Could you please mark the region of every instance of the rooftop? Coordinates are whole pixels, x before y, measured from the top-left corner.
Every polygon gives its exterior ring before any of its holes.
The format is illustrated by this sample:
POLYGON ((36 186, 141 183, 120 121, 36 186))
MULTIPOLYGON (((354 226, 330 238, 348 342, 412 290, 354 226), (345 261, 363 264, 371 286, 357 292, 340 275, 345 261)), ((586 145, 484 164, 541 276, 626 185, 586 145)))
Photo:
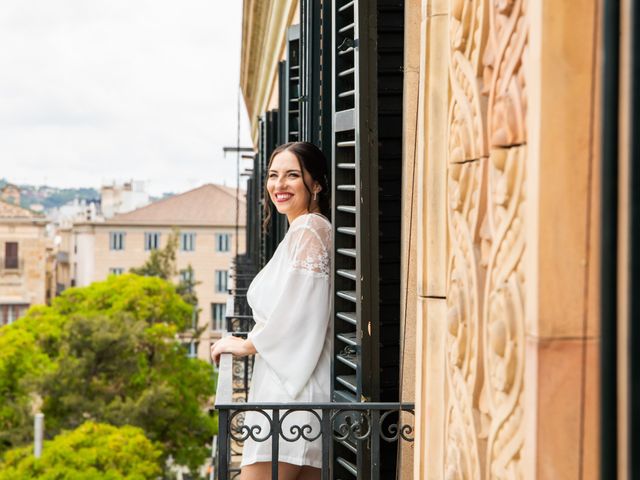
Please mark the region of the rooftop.
POLYGON ((21 207, 12 203, 7 202, 0 199, 0 219, 11 219, 13 220, 18 219, 22 220, 27 219, 40 220, 44 220, 44 217, 40 214, 29 209, 21 207))
MULTIPOLYGON (((146 225, 179 226, 183 225, 196 226, 228 226, 235 225, 236 219, 236 189, 214 184, 206 184, 198 188, 157 201, 127 213, 116 215, 104 223, 108 225, 146 225)), ((240 190, 239 217, 239 224, 244 226, 246 219, 246 204, 244 190, 240 190)))

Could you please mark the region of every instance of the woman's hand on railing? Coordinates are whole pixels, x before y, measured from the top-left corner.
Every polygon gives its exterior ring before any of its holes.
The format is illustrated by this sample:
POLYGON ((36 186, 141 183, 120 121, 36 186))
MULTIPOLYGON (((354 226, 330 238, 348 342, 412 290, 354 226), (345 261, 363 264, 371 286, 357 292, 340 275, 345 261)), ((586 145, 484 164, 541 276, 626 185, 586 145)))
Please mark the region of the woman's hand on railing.
POLYGON ((224 353, 231 353, 232 355, 241 357, 255 354, 256 350, 253 342, 249 339, 244 339, 229 335, 215 342, 211 347, 211 358, 217 364, 219 364, 220 355, 224 353))

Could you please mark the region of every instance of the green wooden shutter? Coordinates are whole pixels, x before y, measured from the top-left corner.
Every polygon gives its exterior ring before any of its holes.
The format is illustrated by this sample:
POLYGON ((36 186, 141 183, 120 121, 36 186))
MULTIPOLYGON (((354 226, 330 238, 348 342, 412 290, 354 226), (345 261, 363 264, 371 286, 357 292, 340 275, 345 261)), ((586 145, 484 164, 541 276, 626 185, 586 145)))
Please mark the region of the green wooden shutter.
POLYGON ((285 115, 285 138, 283 143, 300 140, 300 106, 301 102, 300 87, 300 25, 293 25, 287 29, 286 75, 284 81, 286 104, 286 111, 281 109, 281 113, 285 115))
MULTIPOLYGON (((332 390, 334 400, 340 402, 357 402, 364 398, 367 387, 365 363, 370 351, 367 333, 367 322, 372 320, 370 313, 371 300, 367 292, 372 278, 362 258, 371 254, 367 240, 372 234, 366 213, 371 212, 372 206, 360 195, 369 191, 371 186, 367 175, 363 175, 361 157, 362 144, 359 112, 356 106, 356 99, 360 93, 358 88, 360 59, 355 47, 358 41, 357 20, 357 1, 334 0, 332 16, 333 48, 333 87, 332 101, 333 123, 332 134, 333 222, 335 235, 334 266, 334 329, 332 390)), ((366 457, 358 440, 349 439, 342 441, 335 441, 333 447, 333 478, 356 478, 359 470, 364 473, 366 457)))
POLYGON ((301 96, 301 139, 316 144, 325 154, 329 159, 331 152, 331 64, 332 53, 331 38, 331 0, 300 0, 300 40, 301 96))
POLYGON ((259 170, 258 161, 259 155, 255 154, 253 164, 253 171, 247 182, 247 192, 246 223, 247 227, 246 246, 246 258, 256 270, 259 261, 260 247, 259 243, 260 239, 260 227, 259 223, 261 214, 259 201, 260 197, 260 187, 259 182, 256 178, 256 174, 259 170))
MULTIPOLYGON (((333 0, 333 30, 333 182, 335 246, 334 349, 333 396, 336 401, 397 401, 399 388, 400 260, 402 140, 403 24, 404 9, 402 1, 361 1, 333 0)), ((334 446, 334 477, 339 478, 369 478, 370 451, 361 442, 337 442, 334 446)), ((395 445, 387 445, 380 454, 382 478, 395 476, 395 445)))
POLYGON ((269 260, 273 254, 283 236, 279 230, 280 215, 278 215, 270 201, 265 194, 264 187, 267 176, 267 169, 270 156, 277 145, 278 135, 278 111, 272 110, 264 114, 259 120, 259 150, 258 154, 259 172, 255 175, 256 181, 260 182, 260 228, 264 220, 264 216, 262 206, 266 204, 272 208, 272 219, 269 230, 265 233, 260 230, 260 267, 264 266, 269 260))

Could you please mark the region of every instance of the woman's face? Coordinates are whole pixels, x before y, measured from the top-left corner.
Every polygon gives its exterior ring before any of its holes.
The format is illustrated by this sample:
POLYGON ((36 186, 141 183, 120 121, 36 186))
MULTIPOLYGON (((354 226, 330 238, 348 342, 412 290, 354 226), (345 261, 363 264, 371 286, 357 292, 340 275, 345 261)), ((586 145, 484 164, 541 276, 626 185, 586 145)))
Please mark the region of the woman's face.
POLYGON ((319 193, 320 187, 311 177, 310 173, 301 171, 301 165, 297 158, 292 152, 285 150, 274 157, 268 172, 267 189, 271 200, 276 207, 279 213, 287 215, 290 222, 300 215, 317 209, 317 201, 310 201, 310 193, 305 186, 305 182, 311 191, 319 193))

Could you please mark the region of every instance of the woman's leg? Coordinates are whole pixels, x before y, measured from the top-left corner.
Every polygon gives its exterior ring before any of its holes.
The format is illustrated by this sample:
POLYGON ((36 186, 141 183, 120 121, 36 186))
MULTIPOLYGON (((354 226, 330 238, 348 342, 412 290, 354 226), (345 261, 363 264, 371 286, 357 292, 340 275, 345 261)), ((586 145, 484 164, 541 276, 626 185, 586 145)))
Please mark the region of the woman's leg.
MULTIPOLYGON (((242 467, 240 476, 240 480, 271 480, 271 462, 259 462, 242 467)), ((301 470, 308 467, 303 467, 283 462, 279 462, 278 469, 278 480, 296 480, 301 470)), ((310 480, 313 477, 309 477, 310 480)))
POLYGON ((321 476, 321 469, 309 466, 303 466, 300 470, 296 480, 320 480, 321 476))

